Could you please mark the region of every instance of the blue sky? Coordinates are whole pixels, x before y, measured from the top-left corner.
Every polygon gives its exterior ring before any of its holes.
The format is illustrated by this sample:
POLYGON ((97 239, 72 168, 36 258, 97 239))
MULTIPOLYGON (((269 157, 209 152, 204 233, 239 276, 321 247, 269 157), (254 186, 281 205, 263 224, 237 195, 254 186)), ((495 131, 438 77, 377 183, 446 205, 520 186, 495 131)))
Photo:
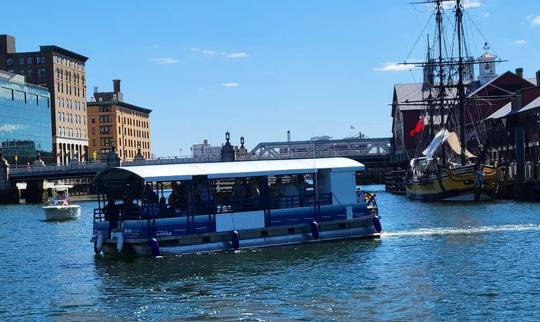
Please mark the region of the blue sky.
MULTIPOLYGON (((28 0, 4 2, 1 7, 10 15, 3 15, 0 25, 0 32, 16 36, 18 51, 36 50, 39 45, 55 44, 90 57, 87 63, 88 91, 97 86, 104 92, 112 89, 112 79, 121 78, 125 101, 153 109, 151 120, 152 149, 156 156, 188 154, 190 145, 206 138, 214 145, 222 144, 225 130, 231 131, 234 144, 244 135, 249 149, 261 141, 284 140, 289 128, 293 139, 307 139, 313 136, 326 135, 338 138, 355 134, 350 125, 370 137, 391 136, 390 106, 393 83, 420 81, 421 75, 415 71, 393 71, 391 63, 424 57, 425 45, 422 38, 417 46, 413 47, 430 14, 424 5, 412 6, 408 0, 330 0, 214 1, 210 0, 170 1, 73 1, 59 0, 47 2, 28 0)), ((498 72, 523 67, 527 77, 533 77, 535 71, 540 69, 540 6, 537 0, 468 0, 470 15, 483 34, 470 32, 472 53, 481 55, 485 36, 497 55, 509 61, 498 66, 498 72)))

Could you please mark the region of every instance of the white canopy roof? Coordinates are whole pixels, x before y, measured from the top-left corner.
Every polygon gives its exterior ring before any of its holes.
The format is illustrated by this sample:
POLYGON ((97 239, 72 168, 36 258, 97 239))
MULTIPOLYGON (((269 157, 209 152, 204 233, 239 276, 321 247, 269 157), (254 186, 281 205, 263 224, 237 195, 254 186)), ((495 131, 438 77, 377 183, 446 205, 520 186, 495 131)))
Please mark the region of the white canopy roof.
POLYGON ((118 180, 126 179, 133 176, 138 177, 148 182, 153 181, 160 182, 188 180, 195 176, 206 176, 210 179, 259 176, 272 175, 281 175, 307 173, 315 173, 320 169, 331 169, 341 171, 361 171, 365 168, 363 164, 348 158, 322 158, 318 159, 300 159, 278 160, 248 161, 180 164, 152 165, 113 168, 103 171, 95 179, 105 181, 109 179, 118 180))

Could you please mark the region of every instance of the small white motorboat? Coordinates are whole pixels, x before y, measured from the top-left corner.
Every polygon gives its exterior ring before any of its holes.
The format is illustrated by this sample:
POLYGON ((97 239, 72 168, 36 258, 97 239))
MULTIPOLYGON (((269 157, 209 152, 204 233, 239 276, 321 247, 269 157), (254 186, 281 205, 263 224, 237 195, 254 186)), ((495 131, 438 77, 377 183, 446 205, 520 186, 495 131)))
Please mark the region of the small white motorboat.
POLYGON ((69 188, 74 187, 71 185, 58 185, 51 187, 55 196, 53 199, 48 202, 47 206, 41 207, 44 211, 45 215, 47 221, 58 221, 75 219, 79 218, 81 213, 80 206, 72 204, 69 195, 69 188))

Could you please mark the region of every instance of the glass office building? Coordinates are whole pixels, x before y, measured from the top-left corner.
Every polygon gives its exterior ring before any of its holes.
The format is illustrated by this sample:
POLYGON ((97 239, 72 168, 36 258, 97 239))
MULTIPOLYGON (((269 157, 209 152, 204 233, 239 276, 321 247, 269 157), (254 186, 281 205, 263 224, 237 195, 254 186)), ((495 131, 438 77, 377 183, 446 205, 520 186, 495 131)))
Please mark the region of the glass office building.
POLYGON ((28 162, 33 163, 39 153, 46 164, 54 162, 52 140, 51 109, 50 94, 47 88, 26 83, 24 76, 17 75, 0 70, 0 146, 5 159, 12 165, 24 165, 28 162))

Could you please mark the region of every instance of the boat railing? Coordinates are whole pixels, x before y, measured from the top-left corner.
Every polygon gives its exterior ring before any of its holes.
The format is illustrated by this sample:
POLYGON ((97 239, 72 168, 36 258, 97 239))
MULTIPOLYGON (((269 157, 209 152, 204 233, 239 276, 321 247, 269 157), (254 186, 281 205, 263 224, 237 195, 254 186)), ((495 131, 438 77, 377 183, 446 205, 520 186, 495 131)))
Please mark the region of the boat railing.
MULTIPOLYGON (((200 215, 216 215, 229 213, 255 211, 260 210, 265 211, 269 211, 277 209, 283 209, 305 207, 311 207, 332 204, 332 193, 320 193, 317 197, 313 195, 296 195, 279 197, 274 200, 266 200, 263 198, 249 198, 241 201, 229 200, 224 200, 217 202, 213 200, 199 203, 195 205, 193 210, 189 207, 184 207, 176 206, 168 207, 155 203, 144 203, 140 206, 134 205, 131 207, 125 208, 120 205, 120 220, 141 220, 165 218, 186 217, 190 217, 200 215)), ((105 214, 102 208, 95 208, 93 222, 105 221, 105 214)))

